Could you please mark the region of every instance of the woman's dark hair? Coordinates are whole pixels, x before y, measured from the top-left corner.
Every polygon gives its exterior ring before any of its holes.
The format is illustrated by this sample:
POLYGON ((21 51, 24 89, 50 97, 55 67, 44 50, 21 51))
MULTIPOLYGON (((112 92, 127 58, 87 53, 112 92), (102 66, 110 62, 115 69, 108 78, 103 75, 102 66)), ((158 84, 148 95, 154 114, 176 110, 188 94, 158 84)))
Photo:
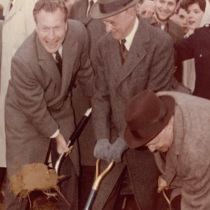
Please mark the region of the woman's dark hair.
POLYGON ((183 8, 185 8, 187 10, 190 5, 194 4, 198 4, 200 8, 203 12, 205 11, 206 3, 206 1, 204 0, 184 0, 182 3, 183 8))

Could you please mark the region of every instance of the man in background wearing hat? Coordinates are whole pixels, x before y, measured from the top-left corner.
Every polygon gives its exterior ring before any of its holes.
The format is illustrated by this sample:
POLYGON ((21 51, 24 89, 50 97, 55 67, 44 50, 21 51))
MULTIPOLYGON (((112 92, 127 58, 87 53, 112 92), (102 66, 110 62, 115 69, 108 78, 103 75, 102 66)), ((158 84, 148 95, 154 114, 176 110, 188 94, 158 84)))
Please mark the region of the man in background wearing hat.
POLYGON ((154 153, 156 163, 162 174, 158 180, 158 192, 168 188, 172 189, 171 199, 181 194, 181 210, 206 210, 210 209, 210 160, 209 156, 210 152, 210 131, 209 127, 210 117, 210 101, 198 97, 171 91, 160 92, 156 95, 151 91, 146 90, 141 92, 132 99, 126 110, 126 115, 127 127, 125 133, 125 139, 130 148, 133 149, 143 146, 147 146, 150 151, 154 153))
POLYGON ((97 142, 94 149, 94 156, 108 162, 112 160, 118 162, 109 174, 104 179, 93 205, 93 209, 97 210, 104 209, 119 209, 116 207, 111 206, 111 201, 118 204, 121 202, 115 202, 116 195, 119 195, 117 199, 131 201, 133 209, 150 210, 155 210, 156 200, 157 196, 156 191, 156 183, 159 173, 154 161, 152 154, 147 150, 137 151, 130 150, 126 151, 122 159, 121 157, 127 146, 123 138, 123 134, 126 126, 124 115, 125 106, 129 99, 135 95, 141 90, 149 88, 155 91, 170 89, 171 87, 173 64, 173 48, 171 39, 168 35, 157 28, 153 27, 143 20, 139 20, 136 15, 136 5, 139 0, 99 0, 93 6, 90 12, 91 16, 96 19, 103 19, 107 33, 99 41, 96 50, 96 56, 93 60, 96 73, 95 88, 93 99, 93 117, 94 131, 96 136, 97 142), (124 194, 129 195, 130 199, 127 199, 128 196, 123 196, 124 194))

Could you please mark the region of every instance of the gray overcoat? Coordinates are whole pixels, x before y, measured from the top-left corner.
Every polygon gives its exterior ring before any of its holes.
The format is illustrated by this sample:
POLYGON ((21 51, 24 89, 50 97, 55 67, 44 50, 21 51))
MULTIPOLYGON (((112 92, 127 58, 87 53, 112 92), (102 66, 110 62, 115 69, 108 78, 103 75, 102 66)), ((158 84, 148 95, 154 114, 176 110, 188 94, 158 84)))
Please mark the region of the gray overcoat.
MULTIPOLYGON (((8 174, 10 176, 24 164, 34 162, 44 162, 50 140, 50 136, 59 128, 67 141, 74 128, 73 117, 70 101, 70 88, 71 82, 75 76, 80 83, 87 95, 91 94, 92 79, 93 75, 88 56, 88 41, 86 29, 81 23, 72 20, 68 22, 68 30, 64 41, 62 55, 63 61, 62 78, 60 75, 52 55, 45 50, 40 43, 38 38, 35 32, 27 39, 19 49, 12 60, 11 80, 10 81, 6 99, 6 131, 8 174)), ((78 174, 79 171, 77 146, 71 154, 71 158, 78 174)))
POLYGON ((168 95, 175 98, 176 104, 174 122, 174 140, 172 145, 166 155, 166 164, 161 166, 162 162, 158 153, 154 156, 158 165, 163 171, 163 177, 173 190, 172 198, 181 192, 181 210, 210 210, 210 160, 209 156, 210 152, 210 131, 209 127, 210 121, 210 102, 209 100, 176 92, 160 91, 158 95, 168 95))
MULTIPOLYGON (((116 136, 123 135, 126 124, 124 117, 124 113, 125 107, 131 97, 135 95, 140 91, 147 88, 156 91, 167 89, 171 89, 173 65, 173 51, 172 40, 167 34, 152 26, 140 19, 138 28, 124 65, 121 65, 121 60, 119 52, 119 42, 113 39, 110 34, 105 35, 98 44, 97 55, 95 62, 96 72, 96 81, 93 100, 93 120, 96 138, 100 139, 104 138, 113 139, 110 129, 115 130, 116 136)), ((98 210, 102 209, 116 182, 124 168, 127 166, 133 190, 139 209, 148 210, 154 209, 154 203, 152 199, 156 197, 156 181, 158 174, 154 159, 148 150, 141 151, 135 150, 128 150, 124 156, 124 161, 115 165, 112 171, 103 181, 103 183, 96 197, 93 209, 98 210)))

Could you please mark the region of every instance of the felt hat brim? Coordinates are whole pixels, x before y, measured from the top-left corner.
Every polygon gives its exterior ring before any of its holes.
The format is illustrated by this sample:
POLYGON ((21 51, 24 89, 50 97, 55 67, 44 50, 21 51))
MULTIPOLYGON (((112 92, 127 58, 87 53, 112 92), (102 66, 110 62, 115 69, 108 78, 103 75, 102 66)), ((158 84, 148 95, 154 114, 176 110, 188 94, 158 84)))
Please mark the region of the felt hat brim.
MULTIPOLYGON (((154 125, 145 132, 143 133, 147 133, 147 135, 143 137, 135 136, 133 132, 132 132, 127 125, 124 136, 127 143, 129 147, 133 149, 136 148, 140 147, 147 144, 150 141, 157 136, 168 123, 170 119, 174 113, 175 102, 173 98, 169 96, 159 96, 159 97, 163 102, 165 106, 167 109, 167 113, 163 119, 154 125)), ((138 130, 136 130, 137 134, 138 132, 138 130)), ((142 132, 140 131, 139 131, 140 134, 142 132)))
POLYGON ((90 11, 90 16, 94 19, 102 19, 107 18, 111 16, 115 15, 133 6, 139 2, 139 0, 134 0, 132 1, 125 6, 115 11, 107 13, 103 13, 101 12, 99 4, 101 3, 97 2, 92 6, 92 7, 90 11))

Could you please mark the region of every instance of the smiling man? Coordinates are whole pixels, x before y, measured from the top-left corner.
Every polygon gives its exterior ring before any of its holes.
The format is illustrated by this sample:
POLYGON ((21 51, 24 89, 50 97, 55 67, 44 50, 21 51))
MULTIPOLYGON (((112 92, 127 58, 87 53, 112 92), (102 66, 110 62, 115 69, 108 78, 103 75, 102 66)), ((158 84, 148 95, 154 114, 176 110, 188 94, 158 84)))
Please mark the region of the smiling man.
POLYGON ((149 19, 150 24, 154 26, 158 27, 162 30, 168 33, 173 39, 175 41, 178 39, 182 38, 184 35, 184 30, 178 25, 173 21, 170 19, 175 13, 177 9, 179 2, 179 0, 154 0, 154 15, 153 17, 149 19))
MULTIPOLYGON (((210 146, 209 142, 210 136, 209 124, 210 120, 210 101, 205 99, 177 92, 169 91, 155 93, 149 90, 141 92, 131 99, 126 110, 126 117, 127 127, 125 133, 125 139, 129 147, 134 149, 146 146, 154 154, 157 165, 162 174, 158 180, 158 191, 171 188, 171 201, 178 196, 181 196, 180 210, 206 210, 210 209, 210 160, 209 158, 210 146)), ((173 208, 178 210, 179 208, 173 208)))
MULTIPOLYGON (((91 93, 92 71, 88 57, 88 36, 85 28, 80 22, 67 20, 67 9, 64 2, 60 0, 39 0, 35 5, 33 12, 36 25, 36 29, 26 40, 18 50, 12 60, 11 77, 6 99, 6 131, 7 153, 7 161, 8 165, 7 174, 8 178, 17 172, 23 164, 38 162, 44 162, 50 142, 52 145, 52 154, 53 162, 57 157, 57 155, 68 150, 67 143, 68 139, 74 128, 74 121, 73 112, 70 101, 70 96, 74 81, 77 80, 83 88, 84 92, 89 97, 91 93)), ((61 169, 61 174, 69 175, 71 178, 61 184, 61 190, 72 205, 69 209, 63 201, 60 207, 63 210, 68 209, 77 210, 77 176, 79 171, 77 146, 75 146, 70 156, 66 158, 61 169)), ((24 201, 20 202, 14 198, 11 192, 7 191, 6 196, 6 204, 8 210, 24 210, 24 201)))

